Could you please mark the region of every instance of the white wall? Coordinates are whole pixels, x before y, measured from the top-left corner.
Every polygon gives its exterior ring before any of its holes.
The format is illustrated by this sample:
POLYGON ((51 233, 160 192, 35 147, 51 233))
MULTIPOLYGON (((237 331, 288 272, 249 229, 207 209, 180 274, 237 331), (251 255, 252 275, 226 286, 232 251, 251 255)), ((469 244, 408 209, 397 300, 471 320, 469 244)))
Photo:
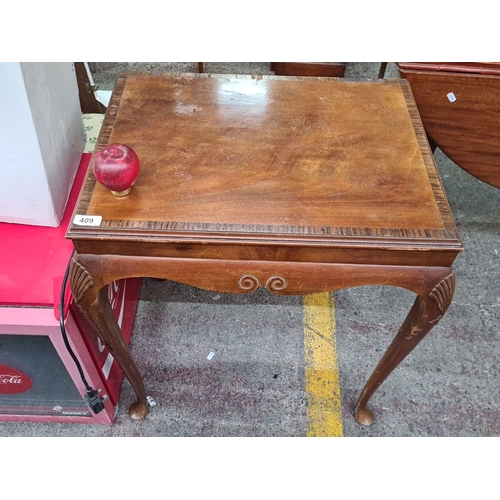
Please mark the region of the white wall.
POLYGON ((85 146, 85 133, 81 115, 74 63, 0 63, 0 221, 15 223, 57 227, 60 223, 68 197, 85 146))

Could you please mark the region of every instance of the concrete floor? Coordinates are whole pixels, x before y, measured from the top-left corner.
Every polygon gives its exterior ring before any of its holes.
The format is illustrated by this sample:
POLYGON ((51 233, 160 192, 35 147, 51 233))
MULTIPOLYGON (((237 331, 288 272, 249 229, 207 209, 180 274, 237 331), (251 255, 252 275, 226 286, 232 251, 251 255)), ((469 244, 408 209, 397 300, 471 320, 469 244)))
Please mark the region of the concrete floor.
MULTIPOLYGON (((112 90, 119 74, 123 71, 158 71, 185 72, 198 73, 198 63, 194 62, 178 62, 174 63, 170 62, 158 63, 138 62, 132 62, 112 63, 100 62, 94 63, 95 69, 93 76, 95 83, 99 86, 100 90, 112 90)), ((270 62, 204 62, 204 73, 229 74, 241 74, 272 75, 275 73, 270 69, 270 62)), ((380 63, 346 63, 345 77, 350 78, 377 78, 379 73, 380 63)), ((386 78, 398 78, 398 72, 395 63, 388 63, 385 75, 386 78)))
MULTIPOLYGON (((113 426, 56 424, 0 423, 0 436, 305 436, 307 432, 306 412, 307 396, 304 373, 304 342, 302 297, 277 297, 264 290, 242 296, 215 294, 171 282, 144 280, 131 346, 133 354, 144 377, 148 393, 157 403, 144 421, 132 421, 127 414, 128 405, 135 399, 127 381, 123 384, 116 421, 113 426), (211 361, 206 358, 210 352, 215 353, 211 361)), ((500 191, 470 176, 438 150, 435 159, 466 251, 455 260, 457 287, 453 302, 442 321, 376 392, 369 405, 375 415, 374 425, 367 427, 358 425, 351 414, 362 387, 411 307, 415 296, 408 291, 386 287, 363 287, 335 292, 337 353, 340 376, 343 434, 347 436, 500 436, 500 390, 497 382, 500 369, 500 286, 498 281, 500 266, 500 191)), ((151 63, 96 63, 95 81, 103 90, 111 87, 119 71, 125 69, 156 69, 159 65, 151 63)), ((268 63, 205 63, 205 72, 270 74, 268 63)), ((346 76, 376 78, 379 63, 353 63, 347 65, 346 76)), ((196 72, 196 63, 164 63, 163 68, 196 72)), ((386 77, 397 77, 397 68, 390 63, 386 77)))

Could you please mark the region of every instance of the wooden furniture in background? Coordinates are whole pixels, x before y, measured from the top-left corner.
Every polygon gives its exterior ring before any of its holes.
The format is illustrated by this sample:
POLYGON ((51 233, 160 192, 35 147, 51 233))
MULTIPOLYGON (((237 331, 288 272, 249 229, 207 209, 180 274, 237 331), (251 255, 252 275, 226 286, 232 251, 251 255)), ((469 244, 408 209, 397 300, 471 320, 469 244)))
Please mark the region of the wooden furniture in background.
POLYGON ((83 62, 75 62, 74 64, 77 81, 81 109, 82 113, 93 113, 102 114, 106 112, 106 107, 96 99, 95 92, 98 90, 97 86, 91 84, 87 71, 83 62))
POLYGON ((109 143, 124 143, 135 149, 141 161, 141 172, 130 194, 120 199, 96 182, 90 168, 77 205, 75 214, 102 217, 102 223, 96 227, 71 224, 67 234, 77 250, 71 265, 71 287, 76 303, 90 320, 130 381, 138 399, 128 410, 133 419, 145 418, 148 408, 144 382, 114 318, 104 286, 117 279, 142 276, 172 280, 207 290, 240 294, 263 287, 276 294, 301 295, 371 284, 406 288, 417 294, 414 306, 362 391, 354 413, 359 424, 371 424, 374 416, 365 406, 377 388, 443 317, 453 297, 455 280, 451 265, 462 248, 409 86, 406 81, 392 80, 355 81, 320 77, 308 79, 278 76, 178 75, 127 74, 120 75, 101 130, 96 152, 109 143))
POLYGON ((387 67, 388 62, 381 62, 380 65, 378 76, 379 80, 380 79, 384 78, 387 67))
POLYGON ((273 62, 271 65, 271 70, 274 71, 275 75, 290 76, 308 76, 339 77, 343 77, 345 72, 345 63, 335 62, 273 62))
POLYGON ((409 81, 420 114, 426 131, 430 140, 458 165, 469 173, 487 183, 500 188, 500 63, 448 63, 444 62, 428 63, 398 62, 400 76, 409 81))

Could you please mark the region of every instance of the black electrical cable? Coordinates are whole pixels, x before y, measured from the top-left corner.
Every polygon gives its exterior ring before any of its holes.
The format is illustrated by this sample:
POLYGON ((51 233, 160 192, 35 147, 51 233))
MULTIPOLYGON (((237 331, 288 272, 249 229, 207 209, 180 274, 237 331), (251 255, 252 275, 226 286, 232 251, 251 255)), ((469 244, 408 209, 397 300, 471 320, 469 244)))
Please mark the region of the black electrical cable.
POLYGON ((67 267, 65 273, 64 278, 62 283, 60 301, 59 307, 60 321, 60 327, 64 342, 67 349, 72 358, 75 363, 78 370, 81 378, 87 390, 91 389, 86 379, 81 366, 78 360, 69 343, 65 327, 64 314, 64 310, 65 294, 70 268, 71 261, 74 254, 74 250, 73 250, 67 267))
POLYGON ((81 365, 70 345, 67 335, 64 318, 64 311, 65 293, 72 259, 75 251, 73 250, 69 260, 62 283, 59 307, 60 321, 60 327, 64 343, 77 368, 86 390, 85 400, 87 404, 92 410, 96 414, 104 409, 103 403, 104 399, 98 396, 98 391, 94 390, 88 383, 86 379, 81 365))

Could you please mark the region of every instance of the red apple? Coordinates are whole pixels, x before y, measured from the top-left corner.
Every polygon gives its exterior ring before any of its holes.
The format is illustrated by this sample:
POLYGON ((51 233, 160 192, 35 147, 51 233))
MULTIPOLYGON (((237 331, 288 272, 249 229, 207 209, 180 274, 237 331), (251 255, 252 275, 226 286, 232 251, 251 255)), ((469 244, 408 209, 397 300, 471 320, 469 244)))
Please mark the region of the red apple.
POLYGON ((138 177, 140 169, 140 161, 135 151, 129 146, 122 144, 110 144, 94 155, 93 164, 93 171, 97 181, 109 189, 116 196, 125 196, 130 193, 132 186, 138 177))

